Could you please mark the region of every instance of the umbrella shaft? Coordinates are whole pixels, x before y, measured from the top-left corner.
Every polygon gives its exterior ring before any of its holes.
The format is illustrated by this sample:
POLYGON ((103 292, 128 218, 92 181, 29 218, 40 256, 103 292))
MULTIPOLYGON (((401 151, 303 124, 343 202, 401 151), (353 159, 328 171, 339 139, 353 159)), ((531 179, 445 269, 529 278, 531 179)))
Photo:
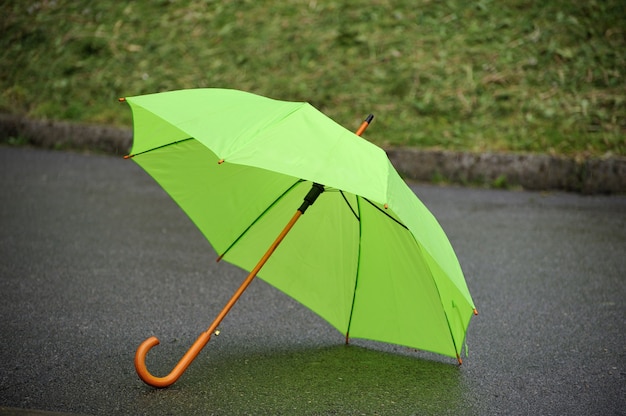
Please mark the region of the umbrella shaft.
POLYGON ((259 272, 293 226, 303 213, 298 209, 294 215, 275 240, 264 255, 257 264, 251 271, 247 277, 234 294, 207 330, 207 333, 212 334, 217 328, 221 322, 259 272))

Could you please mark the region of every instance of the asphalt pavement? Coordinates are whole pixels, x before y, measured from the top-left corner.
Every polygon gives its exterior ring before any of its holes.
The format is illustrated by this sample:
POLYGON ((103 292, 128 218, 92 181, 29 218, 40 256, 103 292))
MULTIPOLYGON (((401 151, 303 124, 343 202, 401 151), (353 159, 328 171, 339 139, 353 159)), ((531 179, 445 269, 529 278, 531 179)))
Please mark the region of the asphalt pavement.
POLYGON ((355 340, 347 347, 342 336, 317 316, 260 280, 255 280, 221 325, 221 335, 213 338, 179 381, 169 389, 155 390, 140 382, 133 367, 134 350, 147 336, 156 335, 163 341, 148 355, 148 368, 156 374, 167 374, 201 331, 205 330, 247 274, 225 262, 215 263, 216 254, 183 213, 135 163, 118 157, 0 146, 0 415, 45 414, 38 411, 91 415, 212 415, 268 414, 423 415, 625 415, 626 406, 626 197, 412 185, 415 192, 438 218, 457 253, 480 315, 471 320, 467 338, 469 354, 460 368, 452 359, 391 345, 355 340))

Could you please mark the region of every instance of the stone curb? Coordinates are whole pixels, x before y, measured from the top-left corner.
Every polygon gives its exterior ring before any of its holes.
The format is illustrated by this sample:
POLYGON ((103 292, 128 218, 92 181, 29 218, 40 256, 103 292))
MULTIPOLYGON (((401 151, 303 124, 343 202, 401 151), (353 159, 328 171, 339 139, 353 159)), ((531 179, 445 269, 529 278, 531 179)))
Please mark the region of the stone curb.
MULTIPOLYGON (((386 150, 391 161, 401 175, 407 179, 427 182, 442 181, 467 185, 476 185, 505 188, 518 186, 530 190, 562 190, 587 194, 626 193, 626 157, 591 158, 582 160, 558 156, 527 154, 489 153, 474 153, 406 148, 391 148, 386 150)), ((35 120, 7 114, 0 114, 0 142, 28 144, 44 148, 98 151, 119 155, 128 154, 132 141, 131 129, 56 121, 35 120)))
POLYGON ((99 125, 82 124, 58 121, 40 120, 34 120, 22 117, 5 114, 0 114, 0 142, 9 142, 13 141, 20 144, 26 144, 49 149, 65 149, 89 151, 99 151, 119 155, 127 154, 132 142, 132 130, 99 125))
POLYGON ((408 148, 388 150, 388 154, 396 169, 407 178, 421 180, 435 180, 442 179, 453 183, 486 185, 492 187, 503 187, 519 186, 528 190, 560 190, 590 194, 626 193, 626 157, 594 158, 580 160, 558 156, 527 154, 470 153, 447 151, 424 151, 408 148))

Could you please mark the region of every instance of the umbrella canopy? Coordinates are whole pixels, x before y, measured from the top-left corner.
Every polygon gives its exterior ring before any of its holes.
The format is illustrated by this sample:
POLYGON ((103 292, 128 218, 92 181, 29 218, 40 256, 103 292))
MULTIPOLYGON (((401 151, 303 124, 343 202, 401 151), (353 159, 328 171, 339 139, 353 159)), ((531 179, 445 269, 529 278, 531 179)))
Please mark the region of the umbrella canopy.
POLYGON ((192 89, 125 98, 133 111, 134 137, 131 157, 155 179, 191 219, 223 259, 251 271, 309 192, 313 183, 323 184, 323 193, 289 233, 258 274, 262 279, 305 305, 347 336, 403 345, 459 358, 469 322, 475 308, 456 255, 438 222, 396 172, 383 150, 342 127, 307 103, 279 101, 241 91, 221 89, 192 89))

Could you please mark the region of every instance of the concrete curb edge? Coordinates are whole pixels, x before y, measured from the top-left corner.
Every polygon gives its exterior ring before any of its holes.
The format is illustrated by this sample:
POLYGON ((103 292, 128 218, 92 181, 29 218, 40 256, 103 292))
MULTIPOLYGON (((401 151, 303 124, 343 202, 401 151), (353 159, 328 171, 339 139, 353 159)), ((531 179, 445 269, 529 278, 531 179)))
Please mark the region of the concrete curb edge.
MULTIPOLYGON (((386 151, 392 163, 403 177, 410 180, 431 182, 438 181, 496 187, 512 187, 519 186, 531 190, 562 190, 587 194, 626 193, 626 157, 591 158, 582 160, 567 157, 536 154, 477 153, 437 150, 424 150, 413 148, 390 148, 386 151)), ((0 143, 12 143, 27 144, 50 149, 67 149, 89 151, 99 151, 122 156, 129 151, 132 141, 132 130, 108 126, 74 123, 62 121, 36 120, 8 114, 0 114, 0 143)))

